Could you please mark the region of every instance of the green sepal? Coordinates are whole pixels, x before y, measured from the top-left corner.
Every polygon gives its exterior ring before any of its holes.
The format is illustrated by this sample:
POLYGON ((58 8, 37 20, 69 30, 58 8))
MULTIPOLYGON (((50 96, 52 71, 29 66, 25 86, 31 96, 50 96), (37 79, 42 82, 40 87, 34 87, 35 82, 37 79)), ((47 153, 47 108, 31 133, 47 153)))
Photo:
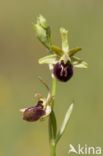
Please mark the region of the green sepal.
POLYGON ((70 49, 68 53, 69 56, 72 56, 76 54, 77 52, 82 50, 82 48, 81 48, 77 47, 79 48, 70 49))
POLYGON ((68 35, 68 31, 64 28, 60 28, 60 32, 62 41, 62 49, 66 55, 68 52, 69 48, 68 35))
POLYGON ((53 52, 56 52, 54 53, 60 56, 62 56, 64 53, 62 49, 53 45, 50 47, 53 52))
POLYGON ((55 54, 51 55, 49 55, 39 59, 39 64, 53 64, 57 63, 57 61, 61 58, 55 54))
POLYGON ((74 67, 79 68, 88 68, 88 64, 83 60, 78 57, 74 56, 71 57, 72 63, 74 66, 74 67))
POLYGON ((73 105, 75 104, 72 103, 67 111, 66 115, 65 116, 64 120, 60 129, 56 137, 56 145, 57 143, 60 139, 64 133, 64 132, 66 129, 71 115, 73 109, 73 105))

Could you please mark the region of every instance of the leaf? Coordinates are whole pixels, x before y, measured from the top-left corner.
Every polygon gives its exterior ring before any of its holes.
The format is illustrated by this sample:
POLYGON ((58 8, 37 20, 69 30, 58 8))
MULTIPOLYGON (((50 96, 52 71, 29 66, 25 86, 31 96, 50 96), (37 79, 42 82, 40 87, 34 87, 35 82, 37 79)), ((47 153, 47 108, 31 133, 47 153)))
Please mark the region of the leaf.
POLYGON ((70 49, 68 53, 69 55, 70 56, 76 55, 75 54, 79 51, 83 49, 81 48, 77 47, 79 48, 70 49))
POLYGON ((61 48, 57 47, 53 45, 51 46, 51 50, 57 54, 57 55, 62 56, 64 53, 61 48))
POLYGON ((49 118, 49 136, 50 138, 55 140, 57 132, 57 124, 55 114, 53 110, 52 111, 49 118))
POLYGON ((53 64, 58 63, 56 62, 60 59, 59 58, 56 54, 52 55, 49 55, 39 59, 39 64, 53 64))
POLYGON ((79 68, 88 68, 88 64, 84 61, 78 57, 74 56, 72 56, 72 58, 71 56, 72 62, 74 66, 74 67, 79 68))
POLYGON ((73 108, 73 103, 72 103, 69 108, 66 114, 63 122, 59 132, 56 138, 56 143, 59 141, 67 127, 69 121, 73 108))

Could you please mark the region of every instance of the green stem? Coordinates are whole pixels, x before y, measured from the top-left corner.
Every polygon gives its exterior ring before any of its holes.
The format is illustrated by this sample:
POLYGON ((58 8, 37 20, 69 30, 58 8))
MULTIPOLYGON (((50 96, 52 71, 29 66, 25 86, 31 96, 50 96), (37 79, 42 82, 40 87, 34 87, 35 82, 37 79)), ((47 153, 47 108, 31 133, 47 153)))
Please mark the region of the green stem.
POLYGON ((53 99, 51 104, 52 110, 52 111, 49 118, 49 136, 50 148, 51 156, 56 156, 56 140, 55 142, 56 138, 56 120, 55 115, 53 110, 55 98, 56 92, 56 86, 57 82, 55 78, 53 76, 52 81, 52 93, 53 99))
POLYGON ((54 76, 52 79, 52 93, 53 99, 51 105, 52 109, 53 109, 54 103, 56 92, 57 81, 56 80, 54 76))
POLYGON ((53 140, 51 140, 50 145, 51 156, 56 156, 56 148, 55 141, 53 140))

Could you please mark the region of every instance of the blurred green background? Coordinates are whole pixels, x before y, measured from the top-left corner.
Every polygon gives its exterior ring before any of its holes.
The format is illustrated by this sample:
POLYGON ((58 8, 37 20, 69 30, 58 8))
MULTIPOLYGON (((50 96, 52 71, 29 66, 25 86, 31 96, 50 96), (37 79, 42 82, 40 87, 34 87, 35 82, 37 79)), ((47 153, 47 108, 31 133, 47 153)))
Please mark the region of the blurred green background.
POLYGON ((92 146, 99 146, 103 147, 103 104, 102 100, 103 96, 103 1, 101 0, 54 0, 29 0, 31 1, 23 0, 0 0, 0 156, 23 156, 21 155, 30 156, 49 156, 48 133, 48 127, 47 120, 43 122, 29 123, 22 120, 19 109, 30 106, 35 105, 36 101, 33 97, 35 93, 39 92, 45 96, 48 94, 37 78, 38 75, 42 76, 45 81, 51 86, 51 80, 49 71, 47 65, 38 65, 38 59, 46 55, 47 51, 37 39, 33 30, 32 24, 36 19, 37 15, 41 14, 47 18, 48 22, 51 26, 52 32, 52 40, 54 44, 61 46, 61 42, 60 38, 59 29, 62 26, 69 30, 69 35, 70 49, 79 46, 84 50, 77 55, 88 62, 89 66, 88 70, 75 69, 74 77, 67 83, 60 83, 58 82, 55 106, 55 110, 58 122, 58 126, 59 128, 67 109, 74 99, 75 105, 69 124, 68 128, 57 147, 57 156, 67 156, 70 142, 75 146, 78 144, 92 146))

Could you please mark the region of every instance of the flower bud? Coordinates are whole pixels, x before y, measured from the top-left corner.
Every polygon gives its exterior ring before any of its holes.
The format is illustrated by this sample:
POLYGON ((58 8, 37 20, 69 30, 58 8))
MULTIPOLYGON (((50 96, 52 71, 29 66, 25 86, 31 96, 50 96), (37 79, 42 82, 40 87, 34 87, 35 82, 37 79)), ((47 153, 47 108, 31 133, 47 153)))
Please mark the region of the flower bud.
POLYGON ((47 40, 46 30, 44 28, 37 24, 35 24, 34 27, 35 30, 39 39, 43 42, 46 42, 47 40))
POLYGON ((47 23, 46 19, 41 15, 37 18, 37 23, 32 25, 34 26, 33 27, 40 41, 49 49, 50 47, 51 41, 50 40, 50 36, 51 32, 50 34, 50 28, 48 24, 47 23))
POLYGON ((37 23, 43 27, 43 28, 47 29, 48 27, 48 25, 46 19, 41 15, 40 15, 37 20, 37 23))
POLYGON ((42 116, 44 116, 46 112, 45 113, 45 109, 44 111, 42 104, 44 102, 40 100, 40 102, 39 100, 36 106, 33 106, 26 109, 25 110, 23 113, 23 119, 27 121, 31 122, 39 120, 42 116))
POLYGON ((62 62, 57 62, 54 67, 53 69, 53 73, 56 78, 60 81, 65 82, 69 80, 73 75, 73 65, 68 61, 65 65, 64 61, 60 61, 62 62))

